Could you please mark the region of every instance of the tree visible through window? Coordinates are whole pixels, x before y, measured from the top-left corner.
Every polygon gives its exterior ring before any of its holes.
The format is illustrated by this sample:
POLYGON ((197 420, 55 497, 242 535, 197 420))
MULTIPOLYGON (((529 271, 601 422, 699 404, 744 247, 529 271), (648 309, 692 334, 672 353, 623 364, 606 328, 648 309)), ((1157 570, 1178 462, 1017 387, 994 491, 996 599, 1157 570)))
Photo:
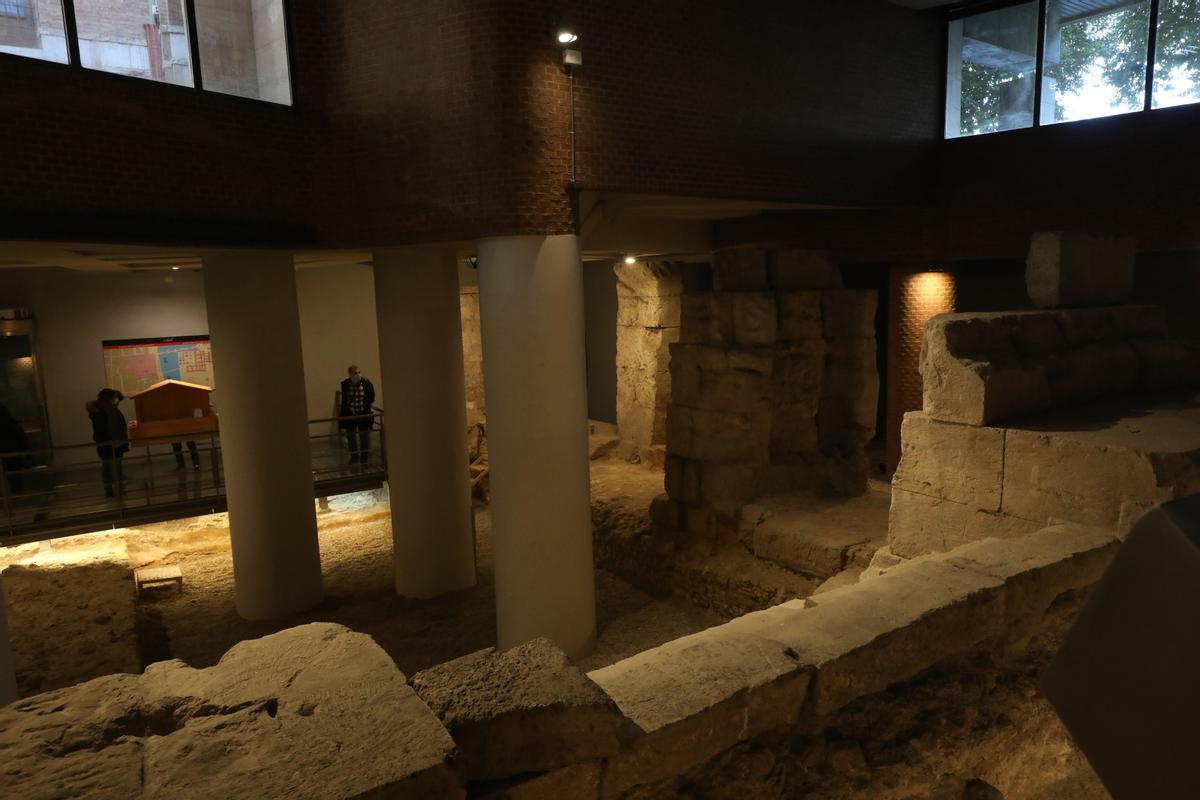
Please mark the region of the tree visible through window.
POLYGON ((1200 101, 1200 0, 1161 0, 1160 4, 1154 76, 1153 107, 1164 107, 1200 101))

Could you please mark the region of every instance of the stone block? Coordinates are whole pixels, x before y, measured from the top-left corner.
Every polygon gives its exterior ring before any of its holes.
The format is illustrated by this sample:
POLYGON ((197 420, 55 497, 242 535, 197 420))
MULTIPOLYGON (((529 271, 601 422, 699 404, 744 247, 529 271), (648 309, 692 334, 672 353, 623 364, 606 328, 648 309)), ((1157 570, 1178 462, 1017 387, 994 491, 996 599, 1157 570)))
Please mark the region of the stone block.
POLYGON ((760 248, 750 247, 746 248, 727 248, 716 251, 713 263, 713 286, 719 291, 742 290, 761 291, 769 288, 767 257, 767 250, 760 248))
POLYGON ((876 421, 877 393, 877 377, 875 381, 876 392, 865 392, 858 398, 836 397, 822 397, 819 402, 817 425, 819 449, 824 453, 844 455, 861 454, 865 446, 874 437, 876 421))
POLYGON ((873 290, 847 290, 842 289, 822 291, 822 318, 824 337, 829 338, 875 338, 875 319, 877 308, 877 293, 873 290))
POLYGON ((1164 308, 1158 306, 1129 305, 1095 308, 1064 309, 1054 312, 1067 346, 1078 346, 1100 342, 1124 341, 1140 338, 1162 338, 1168 335, 1164 308))
POLYGON ((704 762, 735 745, 767 731, 795 724, 804 705, 809 678, 785 645, 758 636, 741 636, 721 626, 669 642, 588 674, 615 701, 623 713, 644 732, 608 761, 603 786, 604 797, 616 797, 632 786, 670 778, 704 762))
POLYGON ((795 404, 802 403, 811 406, 815 414, 817 400, 821 393, 826 359, 826 341, 819 339, 812 339, 801 342, 793 342, 776 349, 771 372, 776 402, 783 404, 795 404))
POLYGON ((469 779, 482 781, 562 768, 575 763, 603 758, 617 752, 625 721, 617 707, 601 688, 570 663, 566 655, 548 639, 536 639, 504 653, 489 648, 420 672, 413 677, 412 686, 447 729, 462 751, 469 779))
POLYGON ((960 315, 941 315, 932 319, 926 327, 920 358, 920 370, 923 382, 923 410, 933 419, 970 425, 987 425, 1013 417, 1051 408, 1053 399, 1044 363, 1022 363, 1017 357, 1015 340, 1009 335, 992 337, 991 334, 1008 326, 992 325, 960 315), (994 355, 981 357, 989 347, 994 355))
POLYGON ((715 300, 719 334, 722 342, 743 347, 770 347, 775 344, 777 332, 777 308, 774 295, 766 292, 721 292, 715 294, 715 300))
POLYGON ((517 784, 504 787, 480 796, 480 800, 597 800, 600 796, 601 777, 603 768, 603 761, 592 761, 573 765, 551 772, 536 776, 517 784))
POLYGON ((1136 240, 1126 237, 1100 236, 1071 232, 1041 232, 1033 234, 1026 264, 1026 288, 1032 303, 1039 308, 1052 308, 1109 305, 1127 302, 1132 295, 1137 244, 1136 240))
POLYGON ((0 773, 0 796, 36 800, 67 797, 112 798, 224 797, 287 798, 462 798, 466 794, 453 764, 455 743, 384 652, 369 637, 329 623, 313 623, 237 644, 214 667, 197 670, 175 660, 153 664, 141 675, 116 675, 31 697, 0 710, 0 727, 4 741, 4 768, 0 773))
POLYGON ((783 291, 776 293, 778 322, 777 337, 780 341, 795 341, 823 338, 821 291, 783 291))
POLYGON ((1033 631, 1053 601, 1064 593, 1091 586, 1099 580, 1121 545, 1113 531, 1066 523, 1052 526, 1012 540, 987 539, 967 544, 938 557, 953 565, 1004 580, 1006 637, 1013 640, 1022 638, 1033 631))
POLYGON ((729 516, 736 516, 742 505, 756 496, 762 469, 761 464, 705 464, 702 468, 700 484, 701 502, 729 516))
POLYGON ((768 265, 771 286, 779 290, 812 289, 841 289, 843 284, 839 266, 827 252, 792 248, 781 248, 770 252, 768 265))
POLYGON ((704 293, 686 294, 680 298, 680 341, 687 344, 712 344, 721 340, 718 332, 714 298, 711 292, 704 293))
POLYGON ((686 524, 685 514, 686 510, 682 502, 665 494, 656 497, 651 501, 649 512, 652 523, 656 526, 670 530, 683 530, 686 524))
POLYGON ((772 463, 784 463, 810 458, 819 451, 817 411, 812 402, 803 402, 776 406, 773 411, 771 421, 770 456, 772 463))
POLYGON ((1120 529, 1124 507, 1131 502, 1139 502, 1144 507, 1173 497, 1172 487, 1163 485, 1155 466, 1158 457, 1153 453, 1140 450, 1135 439, 1123 448, 1112 439, 1091 439, 1066 432, 1008 429, 1006 436, 1006 446, 1002 511, 1007 514, 1040 521, 1059 519, 1116 531, 1120 529))
POLYGON ((676 295, 665 297, 618 297, 616 325, 620 326, 661 327, 680 327, 681 310, 680 297, 676 295))
POLYGON ((682 292, 682 277, 677 265, 669 262, 655 262, 639 261, 631 265, 620 261, 614 265, 613 270, 616 277, 616 290, 618 298, 627 297, 640 297, 655 298, 673 296, 679 296, 682 292))
POLYGON ((771 514, 759 514, 759 521, 751 535, 751 546, 756 556, 812 577, 827 579, 849 567, 856 549, 869 542, 881 542, 886 536, 888 508, 885 496, 878 492, 845 500, 814 497, 798 498, 793 507, 781 509, 771 514), (878 500, 868 495, 879 494, 878 500))
POLYGON ((669 453, 687 458, 718 463, 750 462, 757 463, 765 462, 768 458, 770 434, 770 414, 766 412, 743 413, 707 410, 671 405, 667 414, 667 449, 669 453))
POLYGON ((888 545, 894 554, 903 558, 911 558, 933 552, 943 552, 969 542, 987 538, 1011 539, 1031 533, 1045 526, 1048 519, 1032 520, 1001 513, 985 511, 972 506, 893 487, 889 524, 888 545))
POLYGON ((769 355, 714 346, 690 345, 679 344, 671 348, 670 372, 673 402, 692 407, 716 410, 745 411, 765 410, 772 399, 771 375, 773 363, 769 355))
POLYGON ((818 715, 827 715, 858 698, 915 676, 938 661, 974 651, 979 645, 1001 635, 1003 628, 1003 580, 944 564, 925 560, 902 563, 875 578, 829 591, 813 598, 746 615, 722 626, 735 633, 758 637, 790 647, 801 665, 817 670, 809 689, 811 706, 818 715))
POLYGON ((922 412, 910 412, 904 416, 901 432, 902 455, 892 480, 892 487, 968 505, 986 511, 999 511, 1002 497, 1004 461, 1004 429, 990 427, 978 427, 935 421, 922 412))
POLYGON ((1141 388, 1151 391, 1160 391, 1200 385, 1200 350, 1171 339, 1136 339, 1131 343, 1137 355, 1138 367, 1138 382, 1141 388))
MULTIPOLYGON (((853 338, 832 338, 825 342, 825 362, 821 382, 821 397, 848 398, 856 402, 867 397, 877 398, 879 387, 878 370, 876 360, 876 343, 874 338, 857 337, 853 338)), ((870 423, 874 425, 873 400, 870 423)))
POLYGON ((1046 374, 1054 404, 1058 407, 1077 405, 1092 400, 1132 391, 1136 387, 1139 377, 1139 364, 1137 354, 1132 345, 1124 342, 1102 342, 1068 349, 1052 355, 1046 362, 1046 374))

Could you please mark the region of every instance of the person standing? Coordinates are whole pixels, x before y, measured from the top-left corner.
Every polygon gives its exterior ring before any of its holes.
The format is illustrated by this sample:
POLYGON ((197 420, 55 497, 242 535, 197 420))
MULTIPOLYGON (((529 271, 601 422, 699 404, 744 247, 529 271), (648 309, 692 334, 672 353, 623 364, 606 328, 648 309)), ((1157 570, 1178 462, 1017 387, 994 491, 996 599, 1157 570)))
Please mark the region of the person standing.
POLYGON ((29 443, 28 438, 22 426, 12 415, 6 406, 0 404, 0 462, 3 466, 10 493, 20 493, 24 487, 24 477, 23 470, 27 467, 29 443))
POLYGON ((352 365, 348 368, 348 377, 341 382, 340 426, 345 431, 351 456, 350 464, 366 464, 369 458, 370 442, 370 433, 374 424, 373 405, 375 398, 375 390, 371 382, 363 376, 358 366, 352 365))
POLYGON ((118 390, 105 388, 99 392, 95 401, 88 402, 86 406, 93 429, 93 440, 97 446, 97 453, 101 460, 102 474, 106 497, 113 497, 115 493, 114 484, 124 484, 124 478, 121 458, 129 449, 129 437, 128 422, 118 407, 124 397, 118 390))

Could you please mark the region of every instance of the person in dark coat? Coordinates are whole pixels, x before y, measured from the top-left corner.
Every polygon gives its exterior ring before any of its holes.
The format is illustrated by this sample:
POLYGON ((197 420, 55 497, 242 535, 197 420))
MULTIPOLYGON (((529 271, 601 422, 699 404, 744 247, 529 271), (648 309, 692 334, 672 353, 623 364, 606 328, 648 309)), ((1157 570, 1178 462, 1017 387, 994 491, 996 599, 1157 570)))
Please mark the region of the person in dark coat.
POLYGON ((0 454, 4 454, 0 458, 11 493, 19 493, 24 487, 22 470, 26 467, 28 458, 25 453, 29 448, 28 438, 21 424, 13 417, 6 406, 0 404, 0 454))
POLYGON ((117 406, 125 397, 116 389, 107 388, 100 390, 95 401, 88 402, 86 406, 93 429, 93 440, 97 446, 97 453, 101 460, 102 474, 106 497, 112 497, 115 493, 114 487, 117 482, 124 483, 122 457, 129 449, 128 422, 117 406))
POLYGON ((348 377, 341 382, 340 427, 345 431, 351 456, 350 464, 366 464, 369 458, 370 442, 370 432, 374 425, 373 406, 375 398, 375 390, 371 382, 363 376, 359 367, 353 365, 348 368, 348 377))

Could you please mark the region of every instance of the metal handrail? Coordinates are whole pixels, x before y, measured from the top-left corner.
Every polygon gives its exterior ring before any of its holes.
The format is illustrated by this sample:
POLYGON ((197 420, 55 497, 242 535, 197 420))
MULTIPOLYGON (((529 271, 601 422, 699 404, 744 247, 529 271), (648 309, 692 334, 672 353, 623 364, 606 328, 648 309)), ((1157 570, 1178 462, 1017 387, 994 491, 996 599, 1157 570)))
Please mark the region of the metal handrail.
MULTIPOLYGON (((100 524, 126 524, 131 520, 150 521, 224 509, 225 498, 220 433, 210 429, 203 431, 181 431, 146 442, 113 440, 0 453, 0 507, 5 517, 0 523, 0 546, 89 530, 100 524), (68 454, 91 448, 116 447, 129 445, 124 457, 63 458, 68 454), (197 442, 198 448, 173 452, 153 449, 184 442, 197 442), (199 468, 201 455, 211 460, 211 472, 199 468), (173 457, 177 463, 173 470, 162 467, 162 462, 173 457), (195 459, 191 471, 184 466, 187 458, 195 459), (16 469, 6 466, 15 460, 22 465, 16 469), (163 477, 175 473, 175 479, 163 477)), ((348 446, 344 432, 309 435, 315 495, 370 487, 385 479, 387 466, 385 429, 382 408, 373 413, 308 421, 310 425, 351 420, 378 419, 378 425, 364 431, 368 438, 364 462, 346 465, 344 454, 348 446)))

